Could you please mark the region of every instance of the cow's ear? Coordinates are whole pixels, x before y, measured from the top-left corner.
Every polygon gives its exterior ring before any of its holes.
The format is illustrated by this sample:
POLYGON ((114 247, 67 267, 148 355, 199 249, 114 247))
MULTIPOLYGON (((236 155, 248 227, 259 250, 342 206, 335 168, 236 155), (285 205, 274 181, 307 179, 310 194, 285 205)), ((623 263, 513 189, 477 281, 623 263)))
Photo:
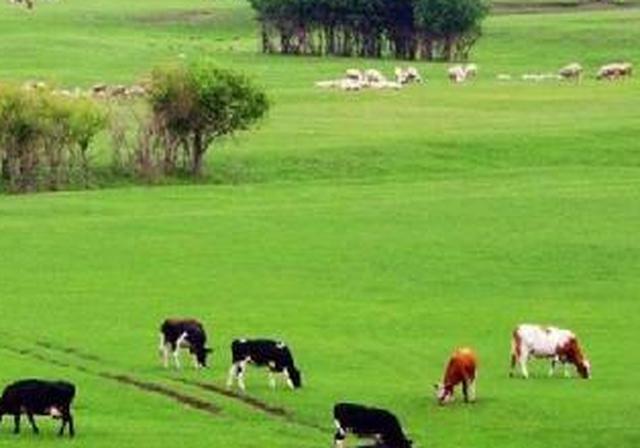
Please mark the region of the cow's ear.
POLYGON ((205 353, 212 353, 213 351, 213 349, 209 348, 205 348, 205 353))

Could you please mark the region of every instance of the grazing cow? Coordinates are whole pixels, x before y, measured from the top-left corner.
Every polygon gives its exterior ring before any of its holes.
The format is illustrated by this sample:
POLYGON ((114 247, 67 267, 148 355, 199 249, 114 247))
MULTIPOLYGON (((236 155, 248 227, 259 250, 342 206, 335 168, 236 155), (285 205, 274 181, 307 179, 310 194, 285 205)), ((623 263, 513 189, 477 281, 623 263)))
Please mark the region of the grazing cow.
POLYGON ((582 77, 583 67, 578 63, 571 63, 562 68, 558 71, 558 75, 563 79, 580 81, 582 77))
POLYGON ((173 355, 176 368, 180 368, 179 353, 179 348, 188 348, 194 359, 194 368, 207 367, 207 356, 213 351, 206 347, 207 336, 202 324, 198 321, 194 319, 166 319, 161 326, 160 343, 159 349, 163 357, 163 361, 165 368, 169 366, 169 353, 170 351, 173 355))
POLYGON ((11 384, 5 388, 0 399, 0 423, 4 414, 12 414, 14 418, 14 433, 18 434, 20 430, 20 422, 21 414, 26 414, 34 433, 40 433, 34 419, 34 415, 48 415, 54 418, 61 418, 62 422, 58 435, 62 436, 67 425, 69 437, 73 437, 75 433, 73 419, 70 408, 75 395, 75 385, 64 381, 47 381, 35 379, 26 379, 11 384))
POLYGON ((539 325, 521 324, 513 331, 511 358, 511 376, 513 376, 516 363, 519 363, 524 378, 528 378, 527 362, 530 357, 551 359, 550 377, 554 374, 557 363, 561 362, 565 368, 565 376, 568 376, 567 363, 573 364, 582 378, 590 378, 591 368, 589 361, 584 357, 577 338, 574 333, 569 330, 561 329, 554 327, 544 327, 539 325))
POLYGON ((439 404, 443 405, 453 400, 454 396, 454 389, 458 384, 462 384, 462 389, 465 402, 475 401, 475 387, 477 375, 477 358, 474 352, 468 348, 461 348, 454 351, 447 365, 442 383, 435 384, 436 394, 439 404))
POLYGON ((335 447, 342 448, 347 434, 351 433, 361 438, 373 438, 377 441, 375 447, 392 448, 410 448, 412 444, 411 440, 407 439, 396 416, 386 410, 350 403, 339 403, 334 406, 333 412, 334 420, 337 430, 334 436, 334 441, 335 447))
POLYGON ((269 371, 269 380, 271 388, 275 388, 276 384, 274 373, 281 373, 286 379, 287 383, 291 389, 302 388, 301 372, 296 368, 291 352, 285 343, 277 341, 262 339, 249 340, 245 339, 235 340, 231 343, 232 358, 232 365, 229 371, 227 386, 232 387, 234 378, 241 390, 245 390, 244 376, 247 364, 250 363, 259 367, 267 367, 269 371))

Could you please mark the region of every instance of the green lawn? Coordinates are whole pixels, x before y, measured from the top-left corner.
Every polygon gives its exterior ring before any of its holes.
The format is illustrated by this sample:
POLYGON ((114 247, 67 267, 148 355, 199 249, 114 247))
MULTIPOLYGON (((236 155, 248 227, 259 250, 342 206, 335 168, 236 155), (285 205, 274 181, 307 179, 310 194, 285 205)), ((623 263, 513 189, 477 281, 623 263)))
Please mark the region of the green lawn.
MULTIPOLYGON (((41 4, 32 14, 0 3, 0 80, 49 79, 67 86, 136 81, 154 64, 206 54, 223 64, 249 73, 271 93, 273 110, 257 131, 223 142, 209 157, 210 183, 196 186, 136 187, 27 196, 0 196, 1 352, 0 384, 28 376, 68 378, 78 384, 76 446, 329 447, 332 436, 331 406, 338 400, 360 401, 390 408, 398 414, 418 447, 633 447, 639 444, 637 383, 640 268, 640 154, 638 143, 640 85, 637 78, 621 83, 598 83, 591 77, 599 64, 618 59, 640 61, 640 10, 491 17, 474 57, 481 69, 479 80, 458 87, 447 84, 445 64, 418 64, 428 83, 398 92, 337 93, 315 90, 313 81, 335 77, 350 66, 379 67, 390 73, 396 62, 268 57, 257 54, 250 9, 241 1, 160 0, 145 2, 72 1, 41 4), (303 371, 305 387, 297 392, 269 390, 265 372, 248 372, 249 396, 289 411, 288 419, 263 413, 244 402, 175 381, 180 378, 223 386, 228 367, 230 340, 242 336, 274 336, 289 342, 303 371), (535 363, 531 381, 507 378, 510 330, 523 321, 558 324, 577 331, 594 366, 593 380, 546 379, 547 364, 535 363), (205 372, 163 370, 156 353, 158 327, 163 317, 195 316, 206 322, 215 350, 212 368, 205 372), (438 408, 431 395, 431 385, 438 380, 450 351, 461 344, 475 347, 481 360, 477 404, 438 408), (591 75, 580 85, 551 82, 532 85, 518 80, 522 73, 553 71, 574 59, 583 63, 591 75), (221 410, 213 415, 106 377, 105 373, 152 383, 213 404, 221 410), (515 81, 498 83, 496 73, 513 73, 515 81), (44 347, 41 342, 78 350, 79 354, 44 347)), ((25 424, 23 437, 12 437, 8 417, 0 429, 0 447, 37 443, 25 424)), ((57 444, 53 424, 43 421, 42 445, 57 444)), ((95 156, 104 163, 106 148, 99 147, 95 156)))

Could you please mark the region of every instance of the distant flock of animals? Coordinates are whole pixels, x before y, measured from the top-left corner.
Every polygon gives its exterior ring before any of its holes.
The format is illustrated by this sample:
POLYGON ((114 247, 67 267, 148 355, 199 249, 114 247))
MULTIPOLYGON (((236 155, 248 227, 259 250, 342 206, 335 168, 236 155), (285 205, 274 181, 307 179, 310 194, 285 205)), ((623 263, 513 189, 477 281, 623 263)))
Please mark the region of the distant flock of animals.
MULTIPOLYGON (((423 79, 416 67, 411 66, 406 68, 396 67, 393 80, 388 79, 377 69, 362 69, 351 68, 346 70, 343 78, 316 82, 315 85, 320 88, 338 89, 344 91, 359 91, 365 89, 372 89, 376 90, 385 89, 399 90, 405 85, 413 83, 422 83, 423 79)), ((526 73, 521 75, 522 81, 569 80, 580 81, 584 73, 583 67, 578 63, 571 63, 561 68, 555 73, 526 73)), ((599 80, 616 80, 631 77, 633 73, 633 64, 629 62, 618 62, 604 65, 600 67, 595 76, 599 80)), ((472 79, 478 75, 479 68, 476 63, 455 65, 447 69, 447 77, 453 83, 459 84, 472 79)), ((510 81, 514 77, 508 73, 500 73, 495 77, 500 81, 510 81)))
MULTIPOLYGON (((74 98, 92 98, 100 100, 113 99, 133 99, 143 97, 148 94, 148 87, 144 84, 134 84, 129 86, 125 85, 111 85, 99 83, 86 90, 81 89, 77 87, 72 90, 54 88, 50 90, 52 94, 63 97, 74 98)), ((22 88, 27 91, 49 90, 51 88, 44 81, 28 81, 22 84, 22 88)))
POLYGON ((368 88, 377 90, 384 89, 390 89, 397 90, 401 89, 404 85, 412 83, 422 83, 422 79, 418 71, 415 67, 410 67, 404 68, 400 67, 396 67, 394 72, 395 80, 390 80, 379 71, 375 69, 369 69, 363 70, 352 68, 346 70, 344 77, 340 79, 316 82, 316 86, 322 88, 336 88, 345 91, 357 91, 368 88))
MULTIPOLYGON (((524 379, 529 377, 527 365, 530 358, 545 358, 551 361, 549 376, 554 376, 558 364, 563 364, 565 376, 570 376, 567 365, 573 365, 580 377, 587 379, 591 377, 591 365, 583 353, 577 336, 570 330, 531 324, 520 324, 512 332, 510 376, 514 375, 518 365, 524 379)), ((12 383, 5 388, 0 399, 0 423, 4 414, 14 415, 14 433, 19 433, 21 415, 25 414, 35 434, 39 432, 34 417, 39 414, 62 420, 58 435, 63 436, 66 427, 70 438, 74 436, 74 421, 70 408, 76 392, 74 384, 64 381, 51 381, 35 379, 27 379, 12 383)), ((231 344, 232 361, 227 380, 227 387, 232 388, 236 384, 244 392, 246 388, 244 378, 248 365, 263 367, 268 371, 270 388, 276 388, 276 375, 281 375, 292 390, 302 388, 302 373, 296 365, 291 350, 284 342, 268 339, 234 339, 231 344)), ((376 448, 410 448, 413 442, 407 437, 397 417, 388 410, 354 403, 341 402, 334 405, 333 416, 336 431, 333 439, 335 448, 343 448, 347 435, 352 434, 358 437, 374 439, 376 448)), ((161 324, 159 349, 164 367, 168 369, 171 357, 177 369, 181 368, 179 353, 181 349, 187 349, 193 357, 193 364, 196 369, 207 367, 207 359, 213 350, 207 346, 207 335, 202 323, 195 319, 174 319, 167 319, 161 324)), ((461 386, 464 402, 473 402, 476 398, 476 381, 478 374, 478 358, 471 348, 463 347, 455 350, 448 361, 441 382, 434 386, 437 403, 444 405, 453 401, 456 387, 461 386)))

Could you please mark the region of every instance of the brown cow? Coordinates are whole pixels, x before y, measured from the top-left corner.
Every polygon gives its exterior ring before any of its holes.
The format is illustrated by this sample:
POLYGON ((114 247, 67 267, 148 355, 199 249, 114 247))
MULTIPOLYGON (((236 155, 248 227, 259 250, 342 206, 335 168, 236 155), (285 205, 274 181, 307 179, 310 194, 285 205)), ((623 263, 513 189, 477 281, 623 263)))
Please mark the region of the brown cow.
POLYGON ((439 404, 443 405, 453 400, 454 389, 458 384, 462 384, 462 389, 465 402, 475 401, 475 381, 477 377, 477 358, 472 349, 464 347, 454 351, 449 361, 444 375, 443 382, 435 385, 436 394, 439 404))

